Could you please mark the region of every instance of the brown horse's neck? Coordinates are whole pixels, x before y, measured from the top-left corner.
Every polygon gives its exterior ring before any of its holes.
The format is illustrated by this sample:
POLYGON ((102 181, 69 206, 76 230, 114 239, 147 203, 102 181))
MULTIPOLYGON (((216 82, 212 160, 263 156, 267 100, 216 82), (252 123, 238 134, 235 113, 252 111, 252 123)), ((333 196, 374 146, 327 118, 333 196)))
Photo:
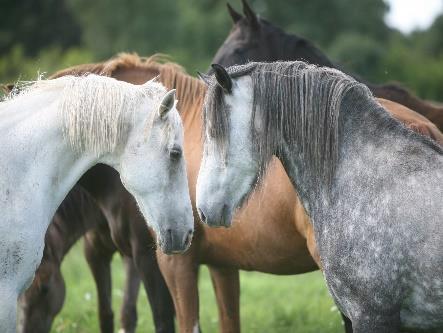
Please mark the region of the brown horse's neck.
POLYGON ((56 261, 61 262, 70 249, 77 241, 81 237, 89 230, 96 227, 101 224, 106 223, 106 219, 100 209, 92 198, 84 191, 74 187, 68 195, 57 211, 48 229, 46 236, 46 246, 51 248, 47 250, 58 260, 56 261))

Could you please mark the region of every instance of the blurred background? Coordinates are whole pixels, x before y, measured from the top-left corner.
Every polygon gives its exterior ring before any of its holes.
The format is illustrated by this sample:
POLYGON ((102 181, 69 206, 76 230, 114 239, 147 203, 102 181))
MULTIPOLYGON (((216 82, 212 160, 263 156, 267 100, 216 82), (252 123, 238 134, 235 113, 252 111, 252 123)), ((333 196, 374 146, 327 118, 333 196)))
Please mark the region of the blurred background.
MULTIPOLYGON (((228 34, 232 24, 226 9, 226 0, 18 0, 12 1, 0 0, 0 84, 37 78, 38 73, 50 73, 77 64, 106 60, 119 52, 135 52, 144 57, 158 52, 170 55, 172 60, 182 65, 193 75, 197 70, 206 71, 216 51, 228 34)), ((248 0, 256 12, 287 31, 307 38, 316 44, 335 62, 373 82, 399 81, 422 98, 443 102, 443 0, 248 0)), ((340 316, 328 294, 321 274, 317 272, 296 276, 280 277, 256 273, 241 272, 241 306, 242 328, 244 332, 343 332, 340 316)), ((54 323, 52 332, 98 332, 96 308, 97 299, 94 284, 82 254, 81 244, 77 244, 62 265, 67 287, 67 297, 64 308, 54 323)), ((218 316, 209 274, 203 267, 200 282, 200 300, 201 324, 204 332, 216 332, 218 316)), ((116 324, 118 328, 118 308, 122 301, 123 270, 119 256, 115 256, 113 267, 113 298, 116 324)), ((153 332, 153 325, 146 297, 139 297, 139 332, 153 332)), ((240 0, 231 0, 231 5, 241 11, 240 0)))
MULTIPOLYGON (((135 52, 144 56, 159 52, 171 55, 173 61, 180 63, 192 74, 197 70, 206 70, 212 57, 230 30, 231 22, 226 10, 226 0, 40 0, 2 0, 0 6, 2 15, 0 33, 0 82, 4 83, 21 79, 36 78, 38 70, 49 74, 59 69, 76 64, 104 60, 122 51, 135 52)), ((320 47, 328 56, 348 69, 374 82, 399 81, 425 99, 443 101, 443 0, 249 0, 257 13, 286 30, 308 38, 320 47)), ((240 11, 240 1, 231 0, 231 4, 240 11)))

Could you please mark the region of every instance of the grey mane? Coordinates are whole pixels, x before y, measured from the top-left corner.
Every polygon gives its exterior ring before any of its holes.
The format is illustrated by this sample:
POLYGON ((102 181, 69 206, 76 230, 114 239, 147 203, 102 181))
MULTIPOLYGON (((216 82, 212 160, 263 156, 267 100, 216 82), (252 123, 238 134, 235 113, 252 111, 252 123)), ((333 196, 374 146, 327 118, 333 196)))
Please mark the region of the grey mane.
MULTIPOLYGON (((260 159, 262 174, 283 137, 290 144, 297 144, 307 168, 319 176, 324 176, 327 180, 332 177, 338 154, 338 120, 341 103, 346 93, 354 87, 360 87, 366 95, 371 96, 369 89, 352 78, 334 69, 322 68, 297 61, 296 62, 250 63, 246 65, 231 67, 227 70, 233 79, 247 74, 251 76, 253 88, 253 121, 251 121, 252 131, 260 159), (254 127, 255 119, 259 119, 261 124, 266 127, 258 131, 254 127)), ((214 80, 210 85, 206 99, 204 117, 208 132, 216 141, 223 152, 228 142, 228 111, 224 104, 223 91, 214 80)))
MULTIPOLYGON (((339 114, 346 96, 352 94, 352 99, 359 99, 373 111, 372 118, 377 119, 379 126, 402 132, 407 136, 414 136, 430 145, 437 151, 441 152, 442 148, 430 140, 406 128, 378 104, 368 87, 349 76, 335 69, 317 66, 298 61, 290 62, 259 63, 253 62, 244 65, 228 67, 227 71, 233 79, 246 75, 251 76, 253 89, 253 112, 251 124, 254 143, 258 153, 260 164, 259 182, 263 175, 272 156, 278 153, 276 149, 280 146, 281 140, 285 140, 288 145, 296 146, 304 164, 304 169, 309 170, 316 179, 324 179, 328 184, 332 179, 338 162, 339 148, 339 114), (255 128, 256 120, 265 127, 259 131, 255 128)), ((203 115, 204 119, 204 131, 214 139, 220 152, 224 154, 228 145, 229 121, 229 111, 224 102, 224 92, 212 76, 206 96, 203 115)))

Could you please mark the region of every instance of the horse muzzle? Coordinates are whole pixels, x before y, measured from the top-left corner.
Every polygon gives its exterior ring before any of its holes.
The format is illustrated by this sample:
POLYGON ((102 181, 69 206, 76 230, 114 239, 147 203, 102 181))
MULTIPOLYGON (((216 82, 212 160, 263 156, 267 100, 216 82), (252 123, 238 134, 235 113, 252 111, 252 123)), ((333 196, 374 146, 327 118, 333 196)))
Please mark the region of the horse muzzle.
POLYGON ((193 236, 193 229, 184 230, 180 230, 169 228, 161 232, 158 243, 162 252, 166 254, 179 254, 184 252, 190 247, 193 236))
POLYGON ((197 210, 201 221, 211 227, 225 227, 227 228, 231 226, 232 218, 232 210, 226 203, 221 205, 216 205, 210 208, 207 208, 202 205, 197 206, 197 210))

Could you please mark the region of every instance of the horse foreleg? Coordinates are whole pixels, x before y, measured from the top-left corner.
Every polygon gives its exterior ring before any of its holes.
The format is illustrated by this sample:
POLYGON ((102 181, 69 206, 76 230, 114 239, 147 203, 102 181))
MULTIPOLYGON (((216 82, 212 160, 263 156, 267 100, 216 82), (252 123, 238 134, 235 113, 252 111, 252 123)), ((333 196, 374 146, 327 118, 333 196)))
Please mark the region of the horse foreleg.
POLYGON ((211 275, 217 301, 219 314, 219 326, 220 332, 229 333, 240 332, 240 310, 239 305, 240 291, 239 272, 237 269, 223 268, 213 266, 209 266, 209 270, 211 275))
POLYGON ((143 246, 136 248, 133 254, 134 262, 139 275, 142 280, 150 303, 156 332, 159 333, 170 333, 175 331, 174 322, 174 307, 170 293, 163 277, 160 271, 154 249, 143 246))
POLYGON ((89 232, 84 239, 84 248, 85 256, 94 278, 98 296, 98 308, 101 333, 113 333, 114 327, 112 305, 112 299, 111 262, 114 251, 110 251, 109 249, 103 247, 99 242, 94 240, 100 237, 89 237, 95 230, 89 232))
POLYGON ((123 259, 125 267, 126 279, 125 278, 124 297, 123 302, 121 310, 121 316, 122 332, 127 333, 131 333, 135 332, 136 327, 137 323, 137 301, 140 285, 140 279, 132 258, 125 256, 124 255, 123 259))
POLYGON ((15 288, 7 283, 0 281, 0 332, 5 333, 16 333, 16 322, 17 302, 18 296, 15 288))
POLYGON ((177 255, 169 256, 157 251, 157 256, 160 268, 162 272, 172 296, 177 316, 179 329, 180 333, 196 333, 200 332, 199 321, 198 277, 198 264, 195 250, 192 246, 184 255, 177 255))

